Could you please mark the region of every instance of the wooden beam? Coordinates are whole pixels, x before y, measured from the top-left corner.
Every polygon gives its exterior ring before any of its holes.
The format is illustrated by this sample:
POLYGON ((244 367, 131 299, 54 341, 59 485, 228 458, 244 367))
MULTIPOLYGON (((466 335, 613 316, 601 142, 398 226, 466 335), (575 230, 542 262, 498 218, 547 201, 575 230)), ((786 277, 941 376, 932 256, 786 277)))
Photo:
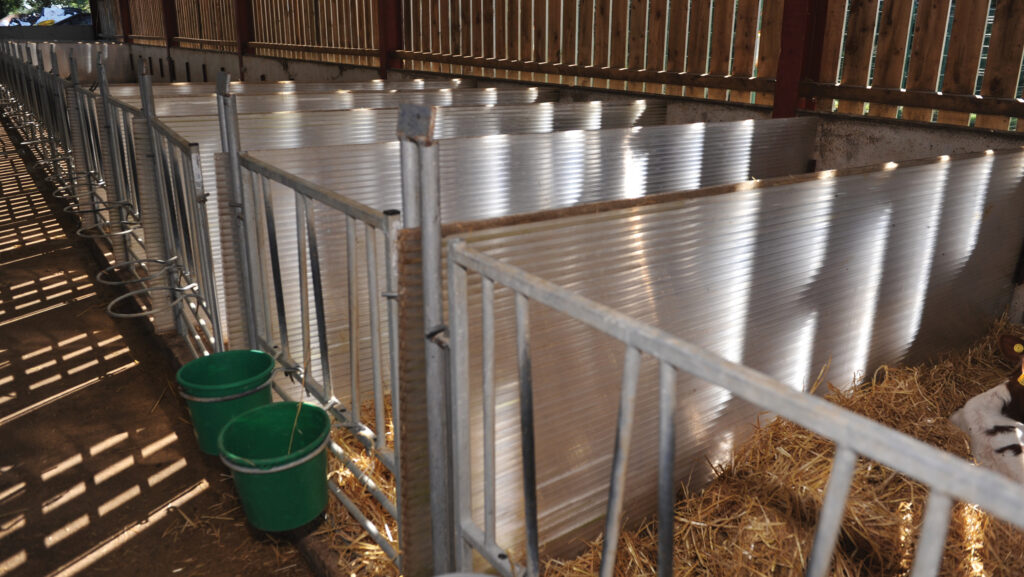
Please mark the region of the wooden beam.
POLYGON ((177 12, 174 0, 162 0, 162 5, 164 24, 164 29, 167 46, 169 48, 177 44, 177 38, 179 34, 177 12))
POLYGON ((122 37, 125 44, 132 44, 132 28, 130 4, 130 0, 117 0, 119 10, 121 25, 122 37))
POLYGON ((830 98, 862 101, 900 106, 915 106, 952 112, 963 113, 991 114, 1016 117, 1024 117, 1024 99, 1010 98, 981 97, 967 94, 943 93, 885 88, 872 88, 809 82, 803 82, 800 87, 800 95, 807 97, 830 98))
POLYGON ((397 55, 397 51, 402 50, 402 14, 399 0, 380 0, 378 12, 379 72, 382 79, 386 78, 388 69, 402 69, 402 60, 397 55))
POLYGON ((94 39, 99 40, 102 35, 100 12, 98 0, 89 0, 89 11, 92 16, 92 23, 94 39))
POLYGON ((252 52, 250 45, 254 38, 254 26, 252 4, 252 0, 234 0, 235 4, 235 23, 236 31, 237 51, 239 63, 239 80, 245 80, 245 76, 244 57, 252 52))
POLYGON ((467 66, 512 70, 529 73, 558 75, 621 81, 657 83, 672 85, 754 91, 773 91, 776 84, 775 80, 768 78, 755 78, 665 71, 661 70, 634 70, 623 68, 598 67, 526 61, 515 61, 453 55, 424 53, 402 50, 397 53, 402 58, 408 60, 446 63, 467 66))
POLYGON ((785 0, 783 12, 781 45, 772 117, 782 118, 795 116, 798 106, 800 83, 804 75, 806 41, 811 19, 811 9, 809 0, 785 0))

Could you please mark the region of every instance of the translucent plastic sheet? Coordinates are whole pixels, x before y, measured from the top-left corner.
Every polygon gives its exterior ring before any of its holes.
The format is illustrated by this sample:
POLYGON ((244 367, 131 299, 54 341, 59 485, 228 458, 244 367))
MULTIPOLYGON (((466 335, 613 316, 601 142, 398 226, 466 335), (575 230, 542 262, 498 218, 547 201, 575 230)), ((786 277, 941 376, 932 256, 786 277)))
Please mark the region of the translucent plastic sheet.
MULTIPOLYGON (((764 372, 797 389, 807 389, 828 362, 826 380, 842 387, 881 364, 930 355, 974 341, 1005 309, 1013 290, 1012 277, 1024 236, 1024 154, 1016 151, 899 167, 846 176, 797 179, 795 183, 743 190, 646 207, 466 234, 471 246, 742 364, 764 372)), ((530 309, 541 538, 552 555, 564 550, 567 540, 595 538, 596 532, 578 530, 605 514, 624 346, 540 305, 530 309)), ((677 412, 677 479, 700 485, 746 435, 758 413, 722 389, 679 375, 677 412)), ((508 289, 496 290, 497 475, 500 546, 517 547, 522 539, 518 402, 512 299, 508 289)), ((656 498, 657 365, 648 358, 643 366, 628 481, 626 510, 633 521, 653 512, 656 498)), ((481 463, 480 351, 471 349, 473 463, 481 463)), ((470 342, 480 342, 479 276, 470 275, 470 342)), ((482 518, 481 471, 474 471, 474 509, 482 518)))

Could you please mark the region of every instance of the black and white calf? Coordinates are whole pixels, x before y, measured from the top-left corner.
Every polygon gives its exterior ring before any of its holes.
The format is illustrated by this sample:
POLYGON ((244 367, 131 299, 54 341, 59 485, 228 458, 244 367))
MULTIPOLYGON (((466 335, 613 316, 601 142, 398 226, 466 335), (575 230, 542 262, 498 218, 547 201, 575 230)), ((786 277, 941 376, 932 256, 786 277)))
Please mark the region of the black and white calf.
POLYGON ((1010 359, 1014 367, 1013 372, 1006 382, 972 398, 950 417, 951 422, 969 435, 971 452, 979 464, 1024 483, 1024 403, 1024 340, 1004 334, 1000 339, 1000 347, 1004 355, 1010 359))

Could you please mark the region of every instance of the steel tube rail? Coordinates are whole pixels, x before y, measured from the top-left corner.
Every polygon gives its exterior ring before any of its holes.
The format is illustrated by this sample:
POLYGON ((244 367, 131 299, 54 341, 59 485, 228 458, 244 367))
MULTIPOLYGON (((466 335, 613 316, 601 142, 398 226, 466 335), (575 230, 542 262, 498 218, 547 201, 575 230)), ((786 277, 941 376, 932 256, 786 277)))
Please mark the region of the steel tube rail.
POLYGON ((239 154, 239 160, 241 167, 281 184, 311 199, 379 229, 386 229, 389 221, 385 214, 366 205, 347 198, 312 182, 275 167, 270 164, 246 154, 239 154))

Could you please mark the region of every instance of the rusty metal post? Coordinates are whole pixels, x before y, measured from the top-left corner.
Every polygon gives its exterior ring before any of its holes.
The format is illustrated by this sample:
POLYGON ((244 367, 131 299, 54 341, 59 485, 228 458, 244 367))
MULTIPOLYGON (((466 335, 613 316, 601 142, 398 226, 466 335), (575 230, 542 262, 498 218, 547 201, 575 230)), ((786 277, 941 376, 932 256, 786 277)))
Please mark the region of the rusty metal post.
POLYGON ((388 69, 402 69, 402 60, 396 55, 396 51, 402 49, 402 14, 399 0, 380 0, 378 12, 378 22, 379 74, 382 79, 386 79, 388 69))

